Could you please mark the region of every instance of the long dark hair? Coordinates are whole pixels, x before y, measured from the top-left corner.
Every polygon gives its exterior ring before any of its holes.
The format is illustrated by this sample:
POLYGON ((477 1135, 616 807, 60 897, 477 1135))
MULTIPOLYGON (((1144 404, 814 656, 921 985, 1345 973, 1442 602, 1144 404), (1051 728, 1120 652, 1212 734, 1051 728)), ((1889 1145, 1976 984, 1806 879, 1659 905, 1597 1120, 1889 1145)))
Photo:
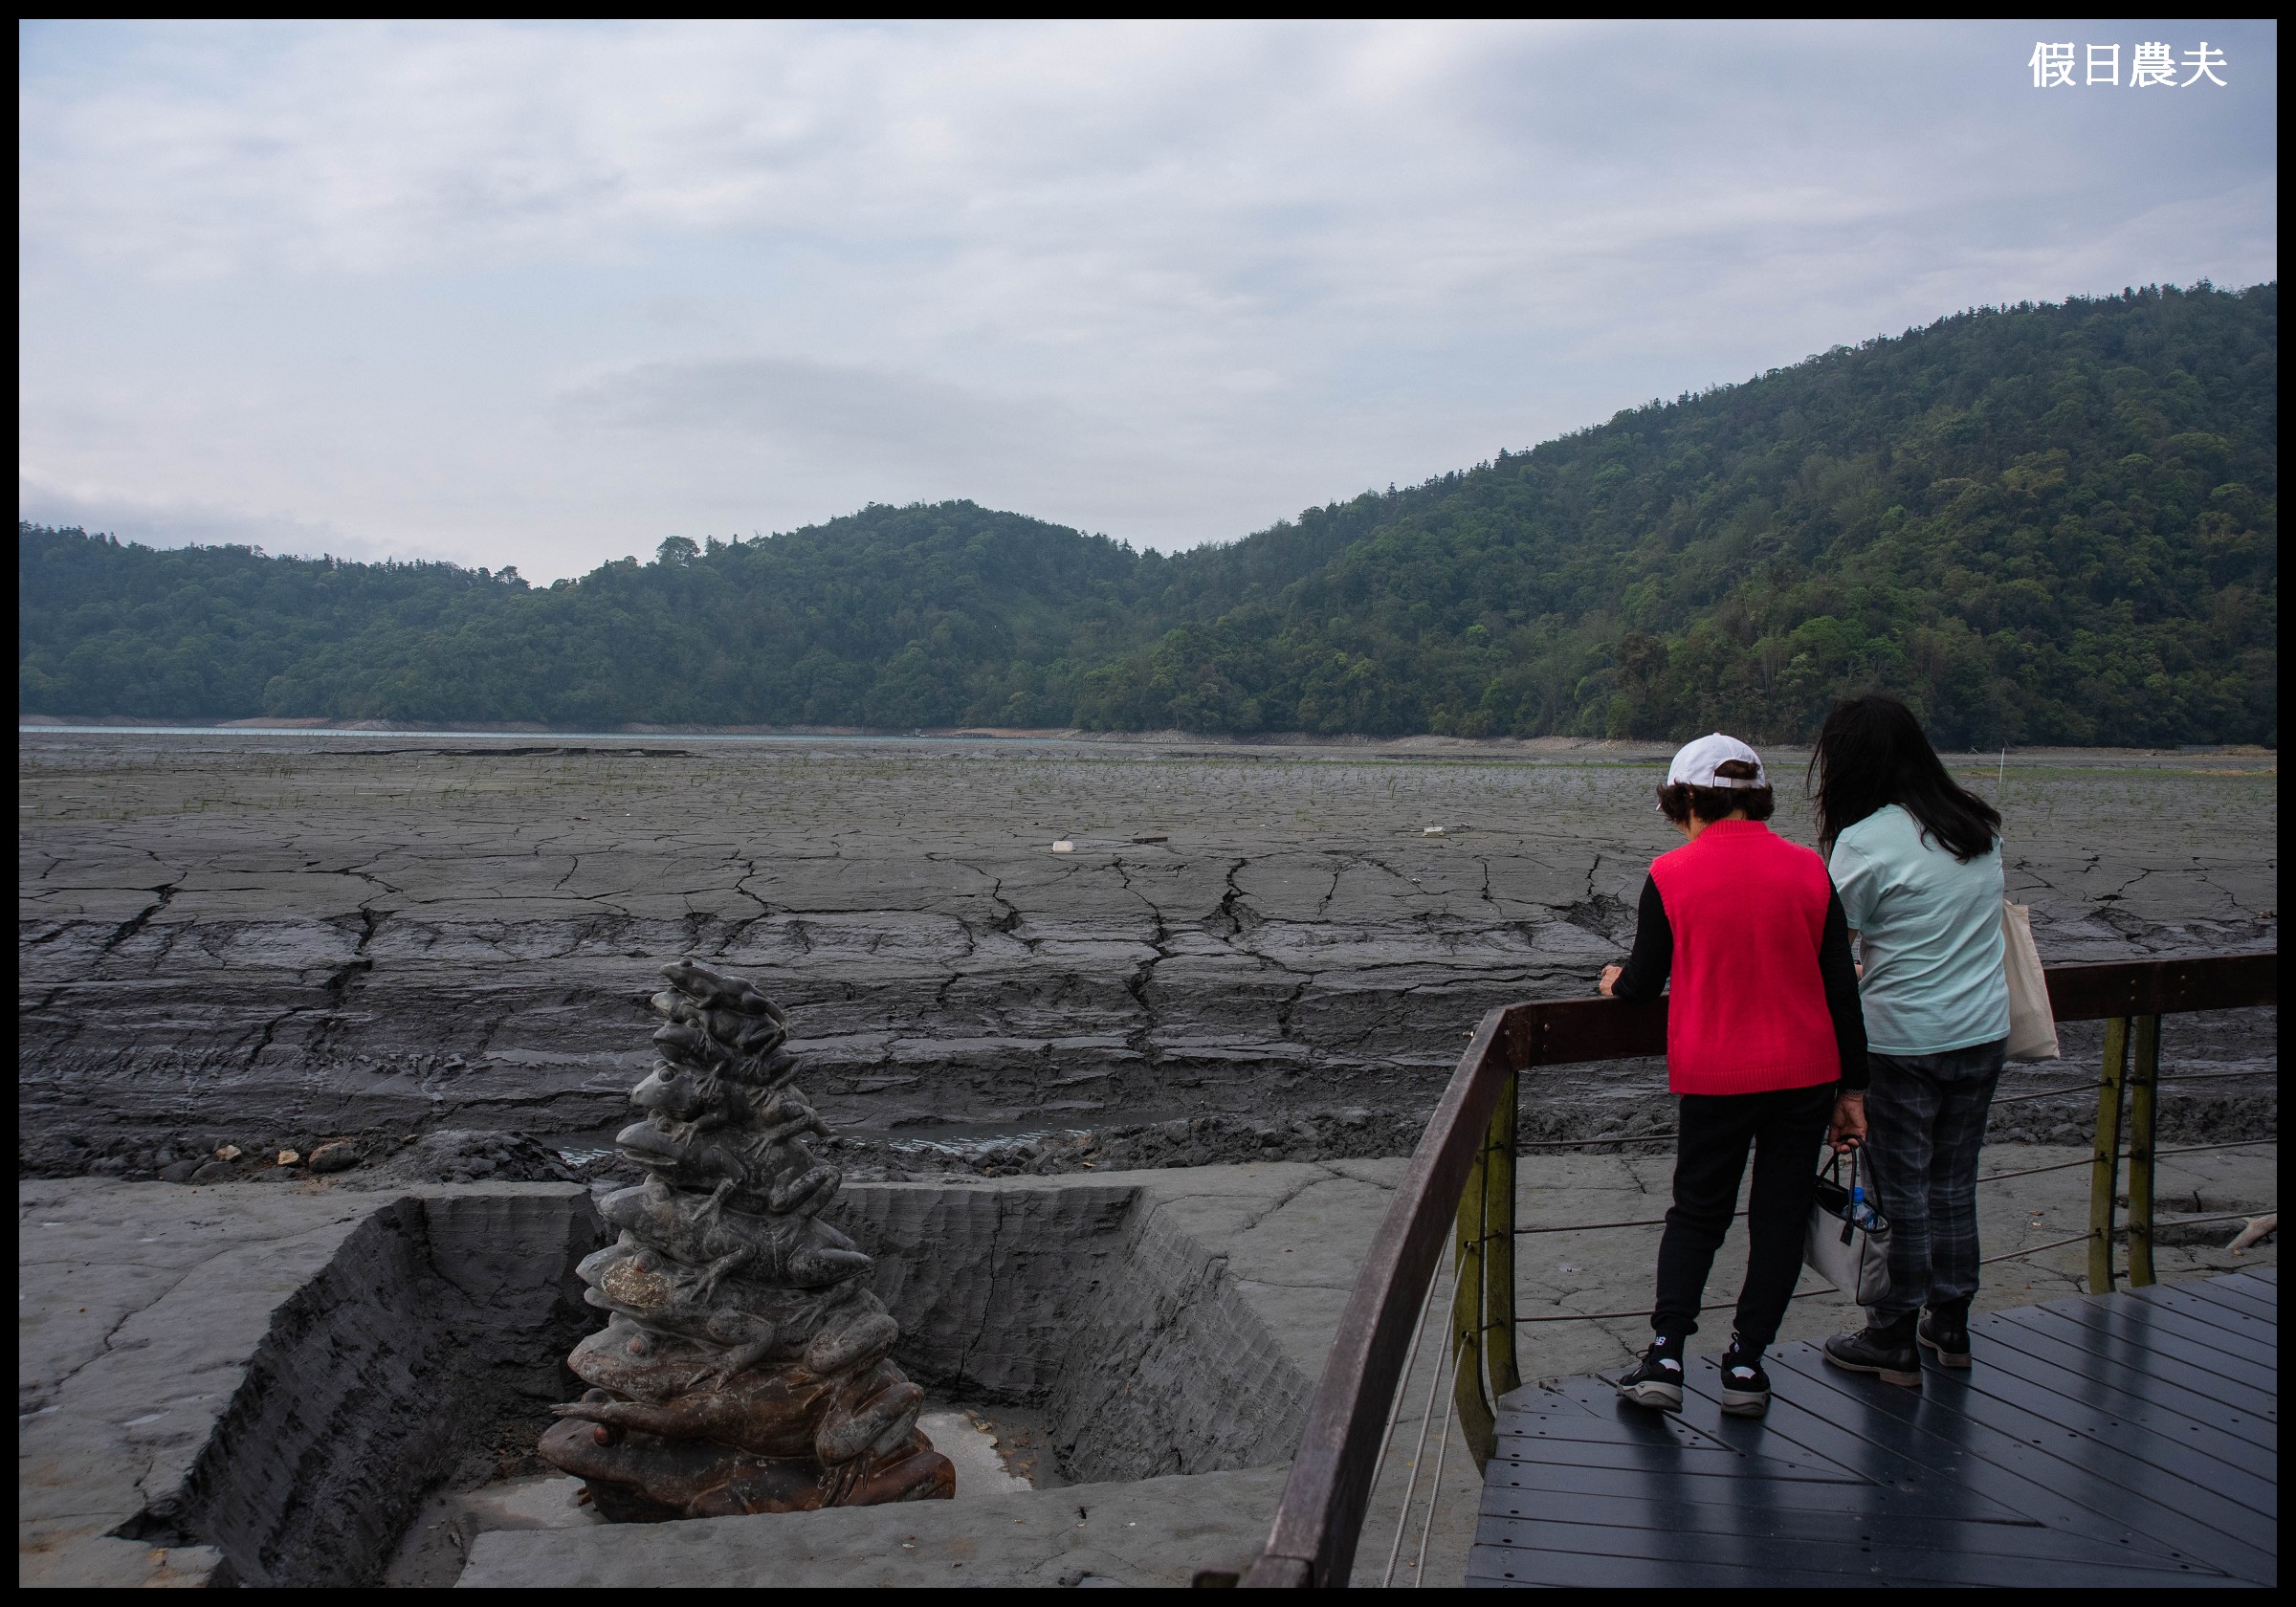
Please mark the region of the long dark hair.
POLYGON ((1868 694, 1837 704, 1823 722, 1810 764, 1821 849, 1829 856, 1840 833, 1892 803, 1906 809, 1922 830, 1963 863, 1992 851, 1999 834, 2000 817, 1993 806, 1956 783, 1941 762, 1911 712, 1896 698, 1868 694))

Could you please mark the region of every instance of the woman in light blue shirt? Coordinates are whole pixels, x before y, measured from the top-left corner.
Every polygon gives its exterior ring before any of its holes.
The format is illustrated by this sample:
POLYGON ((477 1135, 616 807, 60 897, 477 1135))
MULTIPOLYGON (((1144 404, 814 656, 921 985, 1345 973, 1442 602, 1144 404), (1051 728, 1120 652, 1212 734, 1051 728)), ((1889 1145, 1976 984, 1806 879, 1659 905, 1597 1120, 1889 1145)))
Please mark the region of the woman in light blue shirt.
POLYGON ((1949 1369, 1971 1366, 1967 1318, 1980 1270, 1974 1188, 1988 1110, 2004 1062, 2010 1022, 2001 927, 2003 882, 1998 813, 1952 779, 1907 707, 1878 694, 1844 702, 1828 715, 1813 758, 1821 848, 1862 957, 1861 1001, 1870 1044, 1865 1173, 1891 1226, 1889 1303, 1868 1310, 1866 1331, 1827 1340, 1827 1361, 1904 1386, 1919 1387, 1921 1350, 1949 1369))

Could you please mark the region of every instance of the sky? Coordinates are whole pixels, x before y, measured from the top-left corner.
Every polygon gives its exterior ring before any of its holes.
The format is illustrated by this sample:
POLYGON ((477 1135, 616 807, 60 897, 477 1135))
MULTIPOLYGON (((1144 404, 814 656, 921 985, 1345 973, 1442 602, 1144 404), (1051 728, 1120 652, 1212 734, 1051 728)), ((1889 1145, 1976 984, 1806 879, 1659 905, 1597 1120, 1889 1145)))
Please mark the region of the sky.
POLYGON ((233 540, 279 552, 453 560, 551 580, 682 537, 770 534, 881 503, 965 498, 1168 551, 1243 536, 1308 507, 1470 466, 1660 398, 1728 383, 1968 307, 2200 280, 2240 287, 2276 277, 2276 27, 2268 21, 1989 23, 31 24, 20 32, 20 517, 162 545, 233 540), (2038 43, 2072 45, 2074 83, 2033 86, 2038 43), (2143 43, 2170 46, 2170 83, 2128 82, 2143 43))

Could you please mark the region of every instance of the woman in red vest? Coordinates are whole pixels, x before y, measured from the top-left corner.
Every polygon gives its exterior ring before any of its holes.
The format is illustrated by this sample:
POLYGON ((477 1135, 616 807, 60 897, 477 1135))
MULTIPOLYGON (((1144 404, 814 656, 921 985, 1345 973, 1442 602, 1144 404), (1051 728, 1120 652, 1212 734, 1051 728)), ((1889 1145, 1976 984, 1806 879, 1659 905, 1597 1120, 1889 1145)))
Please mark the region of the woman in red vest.
POLYGON ((1685 1357, 1714 1255, 1732 1220, 1750 1148, 1754 1155, 1747 1267, 1731 1345, 1720 1365, 1723 1411, 1759 1417, 1771 1393, 1761 1355, 1775 1338, 1799 1271, 1820 1148, 1830 1136, 1838 1150, 1863 1138, 1867 1048, 1846 922, 1822 859, 1769 830, 1775 799, 1758 756, 1743 742, 1716 733, 1684 746, 1658 791, 1659 808, 1689 841, 1654 862, 1641 895, 1635 942, 1627 964, 1605 969, 1601 991, 1623 999, 1656 999, 1671 979, 1667 1051, 1669 1089, 1680 1097, 1673 1196, 1659 1251, 1652 1341, 1639 1367, 1617 1382, 1622 1398, 1660 1409, 1680 1408, 1685 1357))

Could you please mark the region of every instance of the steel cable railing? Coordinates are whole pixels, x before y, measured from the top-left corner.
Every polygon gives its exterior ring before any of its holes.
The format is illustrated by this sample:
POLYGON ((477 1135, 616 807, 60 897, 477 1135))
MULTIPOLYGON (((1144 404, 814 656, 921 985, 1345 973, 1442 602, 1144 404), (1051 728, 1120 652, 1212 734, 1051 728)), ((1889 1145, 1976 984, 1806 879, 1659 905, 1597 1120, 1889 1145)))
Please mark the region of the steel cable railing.
MULTIPOLYGON (((1409 1464, 1411 1470, 1399 1508, 1395 1532, 1381 1581, 1382 1588, 1392 1586, 1395 1569, 1400 1558, 1417 1489, 1420 1470, 1424 1467, 1427 1431, 1435 1417, 1435 1405, 1452 1355, 1447 1350, 1437 1356, 1421 1419, 1418 1442, 1409 1464)), ((1426 1525, 1431 1530, 1440 1484, 1430 1488, 1426 1525)), ((1411 1354, 1416 1356, 1421 1332, 1415 1331, 1411 1354)), ((1407 1359, 1403 1378, 1408 1380, 1410 1364, 1407 1359)), ((1437 1283, 1430 1280, 1430 1301, 1437 1283)), ((1397 1396, 1400 1403, 1403 1393, 1399 1389, 1397 1396)))
MULTIPOLYGON (((1513 1229, 1517 1236, 1664 1226, 1664 1217, 1596 1223, 1543 1224, 1513 1229)), ((1632 1310, 1593 1313, 1567 1312, 1515 1317, 1517 1325, 1576 1321, 1622 1320, 1648 1316, 1647 1307, 1632 1310)), ((1980 1185, 2094 1165, 2094 1156, 1991 1174, 1976 1180, 1980 1185)), ((2277 1137, 2156 1148, 2150 1153, 2156 1157, 2187 1154, 2276 1145, 2277 1137)), ((2016 1259, 2093 1238, 2092 1230, 1980 1259, 1979 1266, 2016 1259)), ((2179 1217, 2172 1225, 2184 1226, 2211 1221, 2249 1220, 2263 1213, 2243 1211, 2206 1217, 2179 1217)), ((1836 1292, 1831 1288, 1799 1291, 1789 1298, 1799 1300, 1836 1292)), ((1701 1312, 1732 1308, 1733 1301, 1702 1305, 1701 1312)), ((1733 1212, 1733 1221, 1745 1218, 1746 1210, 1733 1212)), ((2123 1151, 2120 1159, 2132 1159, 2132 1152, 2123 1151)))
MULTIPOLYGON (((1418 1365, 1423 1329, 1440 1306, 1438 1267, 1447 1236, 1454 1271, 1445 1344, 1436 1354, 1383 1582, 1391 1582, 1418 1514, 1417 1582, 1424 1580, 1454 1414, 1463 1447, 1480 1470, 1497 1454, 1495 1406, 1519 1381, 1516 1331, 1535 1323, 1639 1319, 1648 1311, 1516 1313, 1512 1246, 1522 1234, 1660 1226, 1664 1218, 1516 1227, 1512 1159, 1517 1153, 1667 1141, 1671 1130, 1571 1140, 1516 1140, 1516 1076, 1538 1067, 1653 1056, 1665 1050, 1666 1004, 1592 1000, 1512 1006, 1488 1013, 1464 1053, 1367 1252, 1315 1393, 1268 1544, 1241 1583, 1252 1586, 1346 1585, 1373 1488, 1394 1446, 1404 1387, 1418 1365), (1436 1466, 1424 1468, 1429 1420, 1448 1382, 1452 1410, 1436 1433, 1436 1466), (1423 1513, 1418 1494, 1423 1469, 1429 1483, 1423 1513)), ((2103 1074, 2097 1082, 2007 1095, 2000 1104, 2097 1092, 2097 1121, 2089 1158, 1987 1174, 1979 1184, 2091 1166, 2091 1223, 2087 1231, 1984 1258, 1987 1264, 2088 1242, 2092 1288, 2113 1288, 2118 1178, 2129 1164, 2129 1284, 2152 1283, 2153 1170, 2164 1156, 2273 1145, 2276 1137, 2164 1147, 2153 1142, 2159 1086, 2271 1073, 2250 1069, 2161 1075, 2158 1060, 2162 1015, 2277 1003, 2276 954, 2052 968, 2046 975, 2056 1019, 2107 1021, 2103 1074)), ((2247 1215, 2177 1217, 2162 1225, 2181 1226, 2247 1215)))
MULTIPOLYGON (((1612 1134, 1585 1138, 1523 1141, 1518 1149, 1566 1149, 1670 1140, 1677 1135, 1674 1129, 1662 1129, 1641 1134, 1612 1134)), ((2100 1081, 2061 1088, 1997 1096, 1991 1104, 2000 1106, 2096 1091, 2105 1085, 2100 1081)), ((2257 1068, 2219 1072, 2174 1073, 2161 1075, 2159 1082, 2188 1082, 2261 1076, 2277 1076, 2277 1068, 2257 1068)))
MULTIPOLYGON (((1664 1217, 1605 1222, 1545 1224, 1515 1227, 1517 1237, 1554 1233, 1594 1231, 1603 1229, 1664 1226, 1664 1217)), ((2092 1165, 2094 1156, 1990 1174, 1976 1180, 1979 1185, 2092 1165)), ((2277 1144, 2276 1137, 2197 1145, 2157 1148, 2151 1153, 2157 1156, 2277 1144)), ((1733 1221, 1748 1215, 1742 1209, 1733 1214, 1733 1221)), ((2120 1159, 2132 1159, 2131 1152, 2123 1150, 2120 1159)), ((1997 1100, 1997 1104, 2012 1101, 1997 1100)))
MULTIPOLYGON (((1407 1385, 1412 1375, 1438 1283, 1432 1280, 1422 1305, 1419 1322, 1413 1332, 1410 1348, 1405 1357, 1401 1376, 1402 1384, 1407 1385)), ((1395 1434, 1407 1389, 1400 1386, 1395 1392, 1385 1431, 1382 1437, 1380 1462, 1383 1466, 1392 1450, 1395 1434)), ((1400 1553, 1403 1522, 1407 1516, 1410 1491, 1407 1486, 1404 1501, 1399 1512, 1396 1539, 1390 1553, 1389 1574, 1391 1577, 1395 1556, 1400 1553)))
POLYGON ((1426 1554, 1442 1487, 1442 1478, 1447 1447, 1451 1417, 1446 1414, 1438 1438, 1437 1460, 1431 1482, 1427 1517, 1422 1527, 1420 1543, 1414 1570, 1414 1587, 1424 1585, 1426 1570, 1426 1554))

